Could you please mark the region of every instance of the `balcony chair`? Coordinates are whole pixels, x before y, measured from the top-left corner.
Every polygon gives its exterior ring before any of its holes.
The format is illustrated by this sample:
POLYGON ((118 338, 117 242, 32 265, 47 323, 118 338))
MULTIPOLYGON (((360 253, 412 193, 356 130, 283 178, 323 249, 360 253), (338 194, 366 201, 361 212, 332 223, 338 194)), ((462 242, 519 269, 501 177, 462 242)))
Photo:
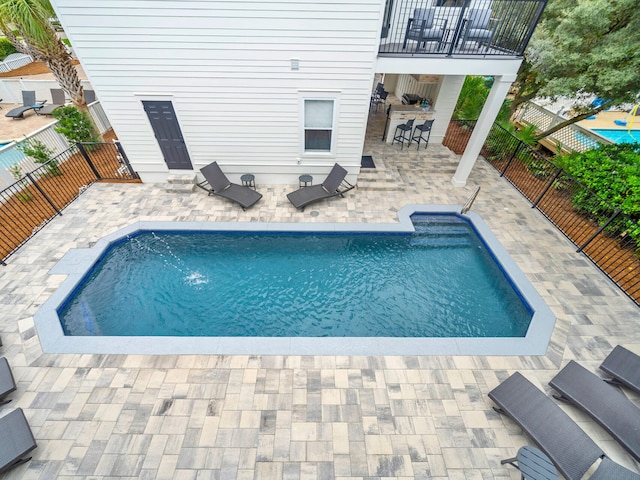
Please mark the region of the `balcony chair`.
POLYGON ((413 17, 408 19, 403 45, 402 49, 406 48, 408 40, 413 40, 417 42, 415 52, 419 50, 421 43, 424 47, 427 42, 438 42, 437 51, 441 50, 446 30, 447 20, 444 20, 442 27, 434 27, 436 8, 425 8, 427 9, 415 8, 413 17))
POLYGON ((470 9, 467 19, 464 21, 462 37, 462 50, 464 50, 466 42, 471 41, 477 42, 478 46, 485 42, 485 49, 488 50, 496 31, 498 23, 497 19, 491 17, 491 9, 470 9))
POLYGON ((411 119, 405 123, 397 125, 392 142, 392 146, 395 141, 401 142, 401 151, 403 148, 404 142, 407 141, 410 146, 412 139, 411 135, 415 119, 411 119), (409 136, 406 135, 408 131, 409 136))
POLYGON ((417 150, 419 150, 421 140, 425 142, 425 148, 427 147, 430 136, 431 129, 434 122, 433 118, 432 120, 427 120, 421 125, 417 125, 414 130, 411 139, 412 143, 415 140, 417 143, 417 150), (426 139, 422 136, 424 132, 428 133, 426 139))
POLYGON ((370 107, 374 107, 375 105, 375 111, 377 112, 380 105, 385 105, 388 94, 389 93, 383 90, 381 92, 377 92, 376 94, 372 96, 371 100, 370 107))

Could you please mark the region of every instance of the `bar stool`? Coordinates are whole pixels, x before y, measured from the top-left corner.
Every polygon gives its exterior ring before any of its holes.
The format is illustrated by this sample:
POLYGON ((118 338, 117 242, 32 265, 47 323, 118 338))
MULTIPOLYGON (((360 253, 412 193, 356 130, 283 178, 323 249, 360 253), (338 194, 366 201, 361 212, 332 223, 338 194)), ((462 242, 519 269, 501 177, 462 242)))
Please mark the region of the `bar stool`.
POLYGON ((403 124, 397 125, 392 142, 392 146, 397 139, 401 144, 401 151, 403 148, 404 142, 407 141, 409 146, 411 143, 411 133, 415 119, 415 118, 410 120, 403 124), (409 137, 405 136, 408 131, 409 133, 409 137))
POLYGON ((420 142, 425 141, 425 148, 427 147, 430 136, 431 129, 434 122, 433 118, 432 120, 427 120, 421 125, 417 125, 414 130, 412 135, 411 140, 412 141, 416 140, 417 144, 417 150, 419 150, 420 142), (422 136, 424 132, 427 132, 427 138, 425 139, 422 136))

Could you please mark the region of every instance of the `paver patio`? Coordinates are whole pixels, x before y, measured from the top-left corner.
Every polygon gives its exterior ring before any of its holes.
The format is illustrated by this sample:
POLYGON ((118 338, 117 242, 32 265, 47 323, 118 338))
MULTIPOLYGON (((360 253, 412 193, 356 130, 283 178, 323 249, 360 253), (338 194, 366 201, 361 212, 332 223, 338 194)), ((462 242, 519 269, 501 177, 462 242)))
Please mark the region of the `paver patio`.
MULTIPOLYGON (((466 188, 454 188, 450 182, 458 160, 447 149, 434 145, 420 151, 381 144, 379 129, 369 130, 365 153, 373 156, 378 169, 366 171, 345 199, 336 198, 296 212, 285 196, 297 186, 265 185, 256 178, 263 200, 245 212, 231 203, 198 190, 190 194, 167 193, 161 184, 95 184, 31 240, 0 269, 0 334, 4 343, 0 353, 8 358, 18 385, 11 404, 1 407, 0 414, 22 406, 39 444, 32 461, 8 473, 5 478, 286 479, 374 478, 461 479, 519 478, 517 470, 500 464, 500 459, 514 456, 519 447, 529 443, 516 425, 494 412, 487 393, 516 369, 548 392, 547 381, 571 358, 594 370, 617 343, 640 352, 640 310, 582 255, 483 160, 478 160, 466 188), (546 355, 533 357, 412 356, 377 357, 315 356, 193 355, 178 356, 43 354, 32 316, 65 278, 47 273, 69 249, 89 247, 106 234, 137 221, 394 222, 399 209, 409 203, 462 204, 478 184, 483 188, 472 209, 481 215, 557 316, 556 326, 546 355)), ((614 460, 637 470, 639 466, 598 426, 571 406, 562 406, 614 460)), ((374 120, 378 128, 385 116, 380 112, 374 120)))

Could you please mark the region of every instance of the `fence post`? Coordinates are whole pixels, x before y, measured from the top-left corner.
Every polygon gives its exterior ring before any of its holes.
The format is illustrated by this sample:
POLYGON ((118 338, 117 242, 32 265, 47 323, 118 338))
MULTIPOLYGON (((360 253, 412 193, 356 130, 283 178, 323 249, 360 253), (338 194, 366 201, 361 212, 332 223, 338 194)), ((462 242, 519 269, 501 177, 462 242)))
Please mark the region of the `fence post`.
POLYGON ((609 219, 593 234, 575 251, 579 253, 594 239, 621 213, 622 211, 618 208, 609 219))
POLYGON ((500 177, 503 177, 510 164, 524 143, 525 142, 519 141, 514 151, 511 155, 502 171, 500 173, 500 177))
POLYGON ((558 169, 539 196, 532 204, 532 208, 536 208, 538 204, 554 183, 562 172, 563 170, 562 168, 558 168, 558 169))
POLYGON ((85 160, 93 172, 97 180, 101 180, 101 176, 91 160, 87 152, 82 143, 78 142, 76 145, 83 156, 85 160))
POLYGON ((116 147, 132 178, 139 178, 139 176, 133 169, 124 150, 121 145, 120 142, 114 140, 114 144, 116 147))
POLYGON ((62 215, 61 211, 57 208, 53 202, 40 187, 30 173, 26 173, 25 177, 28 177, 34 186, 42 195, 45 199, 56 212, 58 215, 62 215))

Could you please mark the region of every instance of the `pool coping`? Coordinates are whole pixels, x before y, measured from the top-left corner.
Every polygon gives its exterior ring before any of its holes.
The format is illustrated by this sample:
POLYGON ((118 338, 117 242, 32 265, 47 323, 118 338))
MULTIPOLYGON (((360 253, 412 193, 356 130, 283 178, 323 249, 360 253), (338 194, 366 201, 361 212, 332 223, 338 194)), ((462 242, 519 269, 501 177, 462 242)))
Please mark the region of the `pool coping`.
POLYGON ((136 222, 103 237, 91 248, 69 250, 48 273, 69 276, 33 316, 43 351, 49 353, 135 354, 244 354, 267 355, 346 355, 355 356, 418 355, 545 355, 555 323, 555 316, 530 282, 479 215, 473 212, 460 215, 460 205, 432 205, 410 204, 398 210, 398 223, 281 223, 259 222, 162 222, 154 221, 136 222), (533 312, 533 317, 525 337, 492 337, 470 338, 447 337, 429 338, 361 337, 192 337, 65 336, 58 318, 57 309, 73 291, 89 269, 101 256, 111 243, 140 230, 169 231, 182 230, 252 232, 329 232, 413 233, 414 228, 410 218, 413 213, 430 213, 455 214, 467 218, 485 243, 497 262, 533 312))

